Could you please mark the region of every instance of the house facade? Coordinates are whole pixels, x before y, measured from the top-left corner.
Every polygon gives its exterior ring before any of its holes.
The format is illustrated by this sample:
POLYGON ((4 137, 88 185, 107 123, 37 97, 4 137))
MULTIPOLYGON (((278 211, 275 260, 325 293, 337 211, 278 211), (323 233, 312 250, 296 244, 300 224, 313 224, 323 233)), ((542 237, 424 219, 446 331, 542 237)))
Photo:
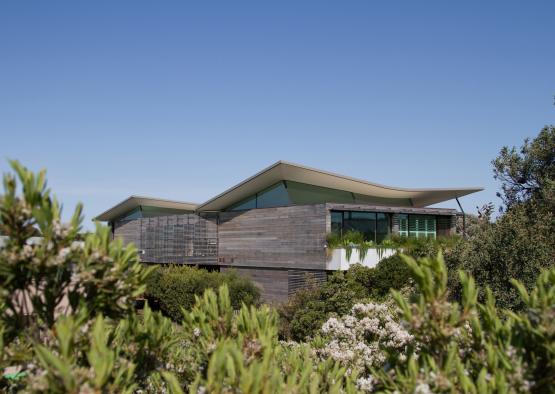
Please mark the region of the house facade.
POLYGON ((434 189, 406 189, 380 185, 291 163, 280 161, 202 204, 133 196, 97 216, 95 220, 108 222, 112 229, 113 236, 135 244, 140 251, 141 260, 146 263, 169 264, 189 264, 221 271, 236 270, 239 274, 249 276, 261 289, 263 297, 267 302, 281 302, 304 285, 308 274, 317 280, 323 281, 329 272, 339 268, 330 261, 326 240, 328 233, 354 230, 363 233, 365 238, 377 244, 393 234, 417 237, 434 237, 454 235, 457 211, 452 209, 432 208, 428 206, 483 190, 478 188, 434 189))

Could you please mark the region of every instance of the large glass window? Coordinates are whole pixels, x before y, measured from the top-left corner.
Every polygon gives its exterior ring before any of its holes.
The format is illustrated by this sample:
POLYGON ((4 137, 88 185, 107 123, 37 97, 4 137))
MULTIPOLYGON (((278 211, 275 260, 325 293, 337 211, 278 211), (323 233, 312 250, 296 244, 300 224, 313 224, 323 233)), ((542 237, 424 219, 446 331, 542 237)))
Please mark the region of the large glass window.
POLYGON ((409 199, 393 199, 363 195, 347 191, 313 185, 292 181, 285 180, 277 183, 243 200, 228 207, 227 210, 242 210, 258 208, 265 208, 282 206, 301 205, 319 204, 326 203, 348 203, 352 204, 356 203, 371 204, 389 206, 406 206, 411 205, 409 199))
POLYGON ((290 181, 286 181, 287 185, 287 190, 291 199, 291 202, 296 205, 311 204, 331 202, 340 203, 353 203, 354 199, 353 194, 350 192, 312 185, 290 181))
POLYGON ((257 194, 256 208, 265 208, 283 206, 287 206, 290 202, 288 193, 283 182, 280 182, 257 194))
POLYGON ((331 231, 336 234, 341 235, 343 227, 343 212, 333 211, 331 213, 331 231))
POLYGON ((384 213, 353 211, 331 211, 331 230, 338 234, 342 234, 347 231, 356 231, 362 233, 365 239, 374 242, 379 243, 386 239, 390 232, 390 225, 389 216, 384 213))
POLYGON ((389 215, 388 215, 384 213, 377 213, 376 230, 376 243, 380 243, 386 239, 389 235, 390 231, 390 224, 389 215))
POLYGON ((363 234, 366 240, 376 241, 376 213, 372 212, 366 212, 344 211, 344 218, 343 227, 344 231, 355 231, 359 232, 363 234))
POLYGON ((233 210, 234 211, 252 209, 256 208, 256 195, 247 198, 229 208, 229 210, 233 210))
POLYGON ((382 197, 370 196, 354 193, 355 202, 358 203, 370 204, 386 206, 412 206, 410 199, 396 198, 386 198, 382 197))
POLYGON ((279 182, 260 192, 245 199, 229 208, 229 210, 237 211, 238 210, 244 210, 258 208, 266 208, 284 206, 290 205, 290 200, 284 182, 279 182))
POLYGON ((130 211, 126 214, 117 220, 123 220, 121 221, 130 220, 138 219, 143 217, 142 212, 140 207, 137 207, 130 211))
POLYGON ((419 238, 422 237, 427 237, 436 238, 436 229, 437 225, 435 216, 429 215, 415 215, 399 214, 399 235, 403 236, 419 238))

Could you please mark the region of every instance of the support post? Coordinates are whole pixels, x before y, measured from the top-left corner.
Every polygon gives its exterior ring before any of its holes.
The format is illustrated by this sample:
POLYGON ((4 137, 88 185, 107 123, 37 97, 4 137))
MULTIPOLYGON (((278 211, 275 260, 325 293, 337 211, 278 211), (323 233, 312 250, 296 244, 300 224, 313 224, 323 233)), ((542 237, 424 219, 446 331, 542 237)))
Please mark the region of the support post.
POLYGON ((458 198, 459 197, 456 197, 456 201, 462 213, 463 221, 463 237, 466 237, 466 217, 464 209, 463 209, 461 204, 458 198))

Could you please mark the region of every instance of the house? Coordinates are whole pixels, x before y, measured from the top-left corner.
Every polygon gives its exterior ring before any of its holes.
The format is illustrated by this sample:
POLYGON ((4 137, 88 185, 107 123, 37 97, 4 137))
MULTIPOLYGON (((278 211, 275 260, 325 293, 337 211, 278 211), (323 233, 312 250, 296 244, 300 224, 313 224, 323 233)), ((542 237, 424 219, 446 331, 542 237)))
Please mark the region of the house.
POLYGON ((326 243, 327 234, 333 231, 339 232, 350 229, 362 232, 367 240, 371 240, 378 244, 392 234, 420 237, 447 236, 455 232, 457 210, 428 207, 434 204, 461 197, 482 190, 478 188, 433 189, 407 189, 380 185, 283 161, 279 161, 233 187, 201 204, 132 196, 97 216, 94 220, 108 222, 115 237, 135 243, 140 251, 142 261, 149 263, 193 264, 205 268, 223 271, 234 269, 240 274, 250 276, 261 289, 265 301, 281 301, 304 285, 308 273, 318 280, 325 280, 328 271, 346 266, 331 262, 326 243))

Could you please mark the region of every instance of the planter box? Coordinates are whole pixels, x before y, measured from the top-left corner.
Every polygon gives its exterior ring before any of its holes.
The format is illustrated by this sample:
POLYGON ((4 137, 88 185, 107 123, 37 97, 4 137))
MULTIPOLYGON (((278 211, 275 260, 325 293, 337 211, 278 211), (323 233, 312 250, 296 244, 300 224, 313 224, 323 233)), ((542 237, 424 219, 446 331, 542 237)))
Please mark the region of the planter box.
POLYGON ((348 270, 351 265, 358 264, 371 268, 376 266, 381 259, 389 257, 395 254, 397 250, 395 249, 382 249, 379 255, 377 249, 369 249, 363 260, 360 259, 359 252, 356 248, 353 249, 349 260, 347 259, 346 250, 342 248, 331 250, 326 265, 326 270, 348 270))

